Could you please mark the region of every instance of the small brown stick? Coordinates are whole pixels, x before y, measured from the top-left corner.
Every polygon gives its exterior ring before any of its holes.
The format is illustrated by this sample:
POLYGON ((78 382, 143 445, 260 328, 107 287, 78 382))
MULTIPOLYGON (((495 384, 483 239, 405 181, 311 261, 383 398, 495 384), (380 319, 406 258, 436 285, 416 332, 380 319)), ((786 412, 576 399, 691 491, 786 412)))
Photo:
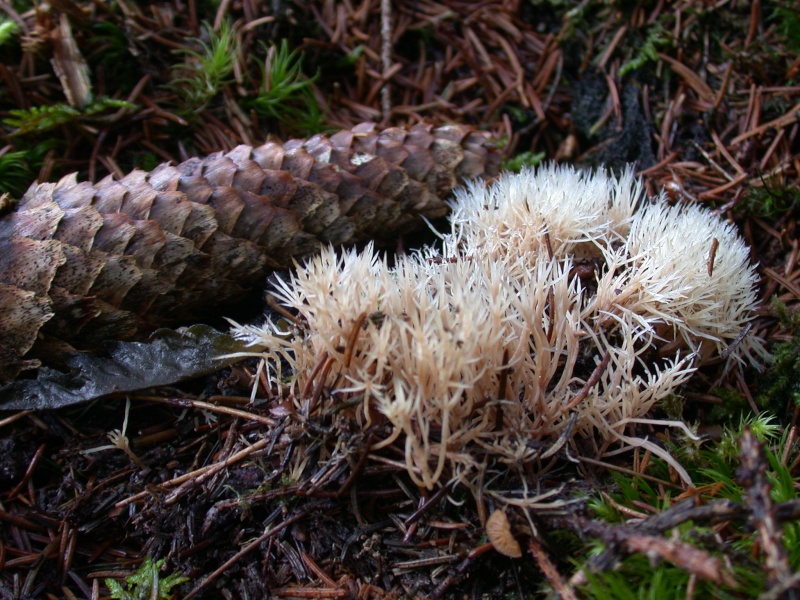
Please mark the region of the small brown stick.
POLYGON ((313 598, 317 599, 330 598, 343 598, 351 596, 350 590, 342 588, 330 588, 324 587, 320 588, 314 587, 287 587, 285 588, 274 588, 270 590, 272 597, 279 598, 313 598))
POLYGON ((700 99, 713 104, 716 95, 707 83, 701 79, 699 75, 690 68, 674 58, 663 53, 659 53, 659 58, 671 66, 669 67, 680 77, 696 92, 700 99))
POLYGON ((723 79, 713 105, 714 110, 717 110, 725 98, 727 94, 727 90, 730 80, 731 75, 733 71, 734 61, 730 60, 724 74, 723 79))
POLYGON ((250 421, 257 422, 267 426, 274 426, 278 423, 273 419, 259 415, 250 412, 228 407, 197 400, 181 398, 165 398, 157 396, 135 396, 136 399, 145 400, 179 407, 188 408, 188 407, 220 413, 250 421))
POLYGON ((604 52, 599 62, 598 67, 599 70, 604 72, 606 65, 624 36, 628 29, 628 24, 623 24, 616 32, 604 52))
POLYGON ((290 312, 278 302, 274 295, 267 293, 265 299, 267 304, 270 309, 276 312, 299 327, 304 329, 304 323, 297 317, 290 312))
POLYGON ((732 156, 716 132, 712 130, 711 135, 717 149, 726 160, 736 171, 740 175, 746 171, 743 168, 732 156))
POLYGON ((675 160, 677 156, 677 152, 670 152, 667 156, 658 163, 646 169, 636 172, 636 176, 643 176, 647 175, 654 174, 660 171, 675 160))
POLYGON ((549 557, 537 540, 531 537, 528 543, 528 548, 535 560, 540 570, 544 575, 560 599, 565 600, 576 600, 576 596, 572 587, 566 583, 549 557))
POLYGON ((413 513, 403 522, 408 527, 417 522, 428 509, 437 502, 451 489, 454 484, 450 482, 438 490, 429 498, 413 513))
POLYGON ((381 109, 384 122, 389 120, 392 107, 391 102, 391 91, 388 80, 388 74, 392 66, 391 61, 392 39, 392 5, 390 0, 381 0, 381 64, 383 72, 383 78, 381 90, 381 109))
POLYGON ((362 312, 357 318, 353 326, 348 338, 343 359, 343 365, 345 369, 349 368, 354 352, 356 343, 358 336, 367 317, 367 312, 362 312))
MULTIPOLYGON (((798 430, 797 425, 793 424, 789 428, 788 432, 784 446, 784 449, 780 458, 782 464, 787 464, 789 460, 789 456, 792 451, 795 447, 795 443, 797 436, 798 430)), ((795 409, 795 418, 798 412, 795 409)))
POLYGON ((800 288, 773 269, 768 267, 764 267, 763 272, 768 277, 781 285, 795 296, 795 298, 800 299, 800 288))
POLYGON ((748 323, 739 334, 736 339, 731 342, 720 354, 721 358, 724 360, 728 358, 733 351, 744 338, 749 333, 752 328, 752 323, 748 323))
MULTIPOLYGON (((548 342, 552 342, 552 336, 554 332, 554 326, 555 328, 554 319, 552 313, 554 309, 554 304, 555 302, 553 289, 551 285, 548 291, 548 303, 550 311, 550 317, 548 325, 548 330, 546 334, 548 342)), ((545 231, 544 236, 545 245, 548 255, 548 259, 552 262, 554 259, 554 254, 549 234, 549 232, 545 231)))
POLYGON ((734 179, 718 162, 714 160, 711 156, 702 146, 695 142, 693 142, 693 145, 698 152, 705 158, 715 171, 721 175, 729 182, 734 179))
MULTIPOLYGON (((581 535, 586 535, 600 539, 612 549, 626 553, 642 553, 651 558, 661 558, 702 579, 735 588, 738 583, 717 557, 712 556, 707 552, 683 541, 657 536, 646 520, 636 528, 628 525, 615 525, 578 516, 574 516, 565 523, 581 535)), ((596 558, 604 557, 601 565, 594 561, 594 568, 607 569, 612 567, 616 561, 616 553, 607 551, 596 558)), ((582 585, 586 580, 586 573, 582 570, 574 574, 570 581, 571 586, 582 585)), ((689 500, 680 505, 682 510, 693 502, 689 500)), ((657 519, 662 515, 655 515, 652 519, 657 519)))
POLYGON ((607 350, 602 359, 598 364, 582 389, 571 401, 558 412, 559 416, 573 409, 585 399, 591 388, 596 385, 607 368, 610 361, 610 351, 607 350))
POLYGON ((741 370, 736 370, 734 376, 739 386, 739 391, 747 400, 749 405, 753 411, 753 414, 759 414, 759 409, 744 377, 741 370))
POLYGON ((641 552, 649 557, 655 555, 702 579, 731 587, 736 587, 737 583, 732 574, 726 570, 717 557, 710 556, 707 552, 682 541, 647 535, 628 537, 624 542, 626 549, 631 552, 641 552))
POLYGON ((303 551, 301 554, 301 558, 304 564, 327 586, 333 588, 337 588, 337 584, 327 574, 313 559, 307 552, 303 551))
POLYGON ((549 261, 553 261, 554 257, 554 252, 552 246, 550 237, 549 232, 545 231, 544 234, 544 239, 549 261))
POLYGON ((91 181, 95 181, 96 177, 96 163, 98 154, 108 133, 108 127, 101 130, 97 136, 90 155, 88 169, 88 179, 91 181))
POLYGON ((452 563, 459 557, 456 555, 441 555, 425 558, 415 559, 406 561, 396 562, 390 565, 392 569, 405 569, 407 570, 418 569, 426 567, 452 563))
POLYGON ((301 393, 300 398, 304 399, 309 398, 313 391, 314 387, 314 382, 319 372, 323 369, 329 358, 328 353, 324 350, 322 354, 315 364, 308 376, 307 381, 301 393))
POLYGON ((576 457, 578 461, 607 469, 612 470, 634 477, 639 477, 644 480, 659 484, 673 489, 683 491, 682 487, 665 480, 644 473, 640 473, 635 471, 612 463, 608 463, 590 458, 581 456, 576 457))
MULTIPOLYGON (((516 89, 520 101, 524 108, 529 108, 530 102, 523 88, 523 83, 525 79, 524 71, 519 62, 517 55, 513 50, 507 40, 501 34, 497 34, 492 36, 502 49, 508 60, 515 79, 513 85, 507 87, 516 89)), ((544 118, 543 112, 541 117, 544 118)))
POLYGON ((784 137, 786 130, 784 129, 780 129, 767 150, 764 154, 760 162, 758 167, 760 171, 766 171, 769 163, 773 156, 778 146, 784 137))
POLYGON ((33 410, 22 410, 10 416, 0 420, 0 427, 10 424, 34 412, 33 410))
POLYGON ((714 197, 723 193, 729 189, 734 188, 747 179, 747 174, 743 173, 724 184, 709 190, 707 190, 699 194, 698 197, 701 200, 713 199, 714 197))
POLYGON ((553 285, 548 288, 548 299, 549 313, 547 337, 548 343, 553 343, 553 338, 555 326, 554 310, 555 301, 553 285))
MULTIPOLYGON (((553 52, 551 56, 555 56, 555 71, 556 71, 554 79, 547 95, 542 103, 542 107, 545 111, 549 108, 558 89, 562 75, 563 65, 563 55, 561 51, 553 52)), ((542 84, 543 87, 547 82, 545 79, 542 84)), ((548 57, 548 63, 551 61, 548 57)))
POLYGON ((719 245, 719 242, 717 238, 713 238, 712 241, 707 262, 707 273, 710 278, 713 274, 713 268, 714 266, 716 253, 719 245))
POLYGON ((744 41, 744 50, 747 51, 758 33, 761 21, 761 1, 755 1, 751 3, 749 25, 747 35, 744 41))
POLYGON ((549 458, 555 454, 572 438, 572 434, 577 423, 578 415, 577 413, 573 413, 570 417, 566 427, 563 429, 555 443, 542 454, 539 458, 543 460, 549 458))
POLYGON ((60 551, 59 556, 62 563, 61 569, 64 574, 69 573, 72 569, 72 565, 77 543, 77 529, 71 526, 68 522, 64 521, 62 527, 60 545, 60 551))
POLYGON ((611 98, 611 106, 617 123, 616 128, 617 132, 621 132, 623 127, 623 119, 621 102, 618 89, 615 82, 608 73, 604 73, 611 98))
POLYGON ((751 137, 762 134, 771 129, 779 130, 789 126, 800 120, 800 104, 797 104, 783 115, 766 123, 751 129, 739 135, 730 142, 730 146, 734 146, 751 137))
MULTIPOLYGON (((255 452, 264 448, 270 444, 270 439, 262 439, 222 461, 205 466, 157 485, 161 488, 169 488, 177 486, 192 479, 202 477, 208 477, 230 466, 239 462, 255 452)), ((147 490, 129 497, 116 503, 114 508, 121 508, 151 495, 151 491, 147 490)))
POLYGON ((503 358, 502 367, 499 374, 498 391, 498 399, 499 401, 495 409, 495 416, 494 431, 502 431, 504 418, 503 403, 506 399, 506 392, 508 377, 510 369, 508 365, 509 356, 508 353, 508 348, 505 348, 503 354, 503 358))
POLYGON ((470 552, 468 556, 438 584, 431 594, 431 597, 435 599, 444 597, 448 589, 459 582, 471 568, 477 558, 484 553, 489 551, 493 548, 490 543, 486 543, 470 552))
POLYGON ((30 461, 24 475, 20 481, 9 494, 7 499, 12 499, 16 497, 28 483, 32 477, 43 455, 46 448, 46 444, 41 444, 37 449, 30 461))
POLYGON ((490 114, 494 111, 507 100, 508 96, 510 96, 513 92, 517 91, 515 87, 509 86, 502 91, 487 107, 484 111, 488 114, 490 114))
POLYGON ((601 491, 601 496, 604 500, 607 503, 619 513, 628 519, 636 519, 641 520, 646 519, 650 516, 646 513, 645 513, 626 506, 616 501, 604 491, 601 491))
POLYGON ((375 429, 371 428, 366 438, 364 450, 361 456, 344 483, 334 496, 337 498, 341 498, 347 493, 355 480, 362 471, 370 453, 375 435, 375 429))
POLYGON ((331 356, 325 362, 322 370, 320 373, 319 380, 314 388, 313 393, 308 404, 307 416, 311 415, 315 409, 318 401, 325 387, 325 382, 335 362, 335 357, 331 356))
POLYGON ((318 501, 310 504, 293 516, 288 518, 278 525, 267 530, 260 536, 254 540, 215 570, 205 579, 188 593, 182 600, 188 600, 195 596, 212 583, 223 573, 252 551, 260 546, 263 542, 272 537, 290 525, 298 521, 320 507, 326 501, 318 501))
POLYGON ((770 492, 771 487, 766 477, 767 463, 761 444, 750 429, 746 428, 739 441, 741 452, 737 476, 740 484, 745 488, 747 503, 752 510, 755 527, 758 532, 760 544, 765 556, 764 568, 767 574, 767 589, 783 584, 792 577, 792 573, 785 548, 782 542, 783 533, 778 525, 770 492))

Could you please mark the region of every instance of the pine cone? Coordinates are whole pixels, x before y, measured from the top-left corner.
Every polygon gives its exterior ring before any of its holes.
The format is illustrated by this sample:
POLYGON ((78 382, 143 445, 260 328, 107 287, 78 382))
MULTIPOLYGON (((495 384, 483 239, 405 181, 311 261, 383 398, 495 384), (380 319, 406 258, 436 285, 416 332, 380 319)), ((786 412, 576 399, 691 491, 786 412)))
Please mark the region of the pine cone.
POLYGON ((0 380, 14 378, 21 368, 35 364, 23 360, 40 334, 86 349, 105 339, 126 338, 161 324, 190 321, 261 286, 269 269, 285 268, 315 252, 323 244, 349 244, 369 239, 387 242, 420 224, 421 217, 436 218, 446 213, 445 196, 462 180, 496 175, 499 160, 486 135, 464 126, 393 128, 378 131, 374 124, 366 123, 335 134, 256 147, 240 146, 231 151, 189 160, 176 166, 164 163, 150 172, 136 170, 118 181, 108 177, 94 185, 78 181, 74 173, 54 183, 34 184, 21 200, 17 211, 0 220, 0 343, 0 380))

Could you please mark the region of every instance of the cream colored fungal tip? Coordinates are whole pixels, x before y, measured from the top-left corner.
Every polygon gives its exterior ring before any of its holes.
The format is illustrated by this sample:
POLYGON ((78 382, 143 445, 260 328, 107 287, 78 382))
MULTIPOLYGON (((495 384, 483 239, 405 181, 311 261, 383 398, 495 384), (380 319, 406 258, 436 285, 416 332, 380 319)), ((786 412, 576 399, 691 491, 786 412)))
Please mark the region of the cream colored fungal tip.
POLYGON ((384 436, 376 448, 403 438, 408 474, 417 485, 431 489, 443 476, 465 478, 488 453, 497 461, 515 464, 538 457, 533 441, 562 436, 595 436, 624 445, 638 445, 664 455, 657 445, 628 437, 628 425, 644 418, 658 401, 672 394, 706 361, 758 364, 766 355, 763 344, 749 329, 757 303, 757 276, 746 246, 734 227, 698 205, 670 206, 661 198, 645 199, 641 182, 629 168, 620 174, 549 165, 458 189, 452 202, 452 232, 442 236, 440 251, 429 248, 397 259, 391 267, 370 245, 363 252, 325 250, 275 287, 277 300, 297 316, 290 331, 269 326, 235 328, 237 334, 263 349, 269 378, 289 384, 297 408, 310 407, 309 390, 329 389, 325 402, 359 399, 353 418, 365 428, 382 421, 384 436))
POLYGON ((543 249, 544 235, 548 234, 551 250, 558 257, 599 253, 597 246, 626 233, 635 208, 642 196, 642 186, 629 168, 616 176, 604 170, 589 172, 551 164, 535 169, 527 169, 518 174, 506 173, 488 185, 478 182, 456 191, 451 219, 454 237, 462 241, 466 252, 505 253, 509 255, 523 255, 528 252, 538 253, 543 249))

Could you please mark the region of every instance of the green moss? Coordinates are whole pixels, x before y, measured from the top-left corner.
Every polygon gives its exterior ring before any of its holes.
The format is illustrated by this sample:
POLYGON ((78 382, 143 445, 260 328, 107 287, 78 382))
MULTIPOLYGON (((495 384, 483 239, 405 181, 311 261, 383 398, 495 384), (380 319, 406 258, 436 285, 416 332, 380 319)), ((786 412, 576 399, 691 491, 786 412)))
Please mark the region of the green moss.
POLYGON ((16 37, 20 30, 19 26, 13 21, 9 19, 0 18, 0 45, 4 45, 16 37))
POLYGON ((524 168, 534 167, 541 163, 545 158, 545 152, 540 152, 536 153, 529 151, 525 151, 503 162, 503 169, 518 173, 524 168))
POLYGON ((800 406, 800 380, 797 379, 800 372, 800 340, 794 337, 791 341, 778 344, 772 347, 772 363, 765 377, 761 378, 765 385, 758 397, 771 407, 779 409, 788 405, 800 406))
POLYGON ((789 332, 795 332, 800 326, 800 310, 791 311, 786 307, 785 303, 780 300, 777 296, 773 296, 770 301, 772 309, 782 329, 789 332))
POLYGON ((707 416, 707 421, 711 423, 718 423, 733 422, 738 420, 745 414, 752 412, 747 398, 735 390, 730 388, 715 388, 712 394, 722 399, 721 403, 715 405, 709 412, 707 416))
POLYGON ((186 56, 186 61, 174 67, 178 76, 168 86, 181 96, 183 102, 178 112, 185 116, 199 113, 228 84, 240 51, 235 31, 224 21, 218 32, 214 32, 206 25, 204 30, 209 38, 209 42, 199 39, 194 41, 201 47, 200 51, 184 49, 177 52, 186 56))
POLYGON ((646 37, 643 43, 637 48, 636 55, 622 65, 619 71, 619 76, 622 77, 635 70, 639 69, 649 62, 654 62, 659 60, 659 48, 671 45, 671 38, 669 34, 659 23, 656 23, 648 29, 646 37))
POLYGON ((7 194, 19 199, 36 177, 48 151, 63 144, 62 140, 51 138, 19 150, 12 150, 0 155, 0 194, 7 194))
POLYGON ((740 205, 750 216, 758 217, 768 220, 773 220, 800 207, 800 189, 788 186, 784 188, 771 187, 765 183, 763 187, 748 187, 740 205))
POLYGON ((0 193, 4 194, 7 193, 18 199, 24 191, 27 184, 33 179, 28 157, 29 153, 24 151, 17 151, 7 152, 0 157, 0 193))
POLYGON ((785 39, 787 47, 795 53, 800 53, 800 9, 787 3, 774 7, 771 17, 775 22, 779 31, 785 39))
POLYGON ((104 583, 108 587, 111 598, 123 600, 140 600, 151 599, 166 600, 171 597, 171 589, 189 580, 189 578, 178 574, 172 574, 161 578, 159 573, 165 562, 164 558, 154 563, 150 557, 146 557, 136 573, 126 578, 124 586, 115 580, 107 578, 104 583))
POLYGON ((12 137, 28 134, 39 134, 47 132, 60 126, 68 124, 84 119, 90 119, 95 118, 106 112, 115 111, 121 108, 135 109, 136 105, 126 101, 105 97, 95 100, 83 108, 79 109, 62 103, 45 106, 33 107, 29 109, 13 109, 9 111, 11 117, 5 119, 2 123, 15 129, 8 135, 12 137))
POLYGON ((252 101, 251 105, 259 114, 287 125, 299 134, 312 134, 324 130, 324 117, 312 87, 313 81, 318 77, 319 73, 308 79, 302 71, 303 55, 297 50, 290 51, 287 40, 282 40, 280 44, 269 49, 267 56, 267 64, 264 71, 264 83, 257 98, 252 101))

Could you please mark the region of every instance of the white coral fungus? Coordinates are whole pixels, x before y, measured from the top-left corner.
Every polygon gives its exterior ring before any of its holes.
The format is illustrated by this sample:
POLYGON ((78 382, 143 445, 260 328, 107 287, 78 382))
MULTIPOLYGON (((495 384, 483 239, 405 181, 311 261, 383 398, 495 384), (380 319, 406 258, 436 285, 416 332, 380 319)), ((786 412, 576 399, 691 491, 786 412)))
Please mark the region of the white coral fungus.
POLYGON ((624 430, 689 378, 703 360, 716 359, 754 363, 765 355, 761 341, 747 331, 756 303, 756 273, 748 261, 748 250, 731 226, 699 206, 671 207, 662 199, 644 199, 641 185, 629 169, 620 176, 552 166, 503 176, 492 184, 476 183, 455 193, 450 234, 443 236, 441 252, 428 249, 398 259, 392 268, 370 247, 360 253, 325 250, 277 288, 280 303, 298 313, 304 325, 287 335, 270 326, 235 326, 238 335, 263 348, 273 375, 288 361, 297 409, 308 410, 307 391, 325 386, 333 391, 330 402, 341 402, 343 397, 360 398, 355 417, 364 429, 379 420, 388 421, 383 445, 403 439, 408 473, 417 484, 431 489, 448 468, 449 477, 462 478, 488 454, 508 464, 537 458, 536 441, 566 433, 631 443, 624 430))

